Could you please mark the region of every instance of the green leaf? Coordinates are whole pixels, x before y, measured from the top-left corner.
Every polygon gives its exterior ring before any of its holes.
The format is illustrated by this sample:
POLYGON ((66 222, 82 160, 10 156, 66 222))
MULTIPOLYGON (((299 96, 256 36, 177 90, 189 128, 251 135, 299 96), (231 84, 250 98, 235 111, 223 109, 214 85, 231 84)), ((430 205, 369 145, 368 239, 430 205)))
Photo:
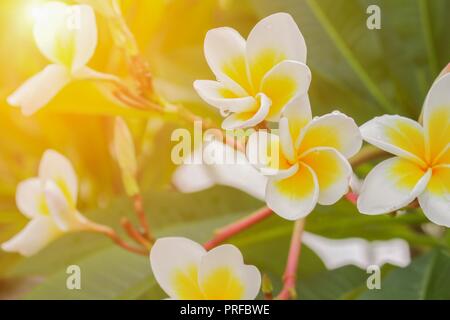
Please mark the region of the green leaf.
POLYGON ((381 284, 381 290, 371 290, 364 293, 360 299, 387 299, 391 300, 404 299, 418 300, 419 299, 450 299, 450 255, 448 251, 441 251, 435 250, 414 260, 408 267, 401 269, 397 269, 388 274, 381 284))
POLYGON ((253 0, 251 2, 259 18, 281 11, 291 13, 298 24, 305 38, 308 49, 308 64, 312 71, 313 78, 310 92, 313 108, 316 114, 328 112, 336 108, 350 115, 358 121, 366 121, 376 115, 384 113, 399 113, 416 119, 419 115, 426 93, 440 70, 448 63, 450 34, 444 31, 448 24, 446 14, 450 8, 450 2, 443 0, 428 1, 424 0, 288 0, 283 1, 253 0), (381 9, 381 30, 369 30, 366 25, 366 21, 369 16, 366 12, 368 5, 378 5, 381 9))
POLYGON ((314 276, 303 281, 299 281, 297 285, 298 289, 298 298, 304 300, 329 300, 346 299, 352 295, 355 292, 365 285, 368 276, 365 271, 353 266, 346 266, 335 270, 318 273, 314 276))

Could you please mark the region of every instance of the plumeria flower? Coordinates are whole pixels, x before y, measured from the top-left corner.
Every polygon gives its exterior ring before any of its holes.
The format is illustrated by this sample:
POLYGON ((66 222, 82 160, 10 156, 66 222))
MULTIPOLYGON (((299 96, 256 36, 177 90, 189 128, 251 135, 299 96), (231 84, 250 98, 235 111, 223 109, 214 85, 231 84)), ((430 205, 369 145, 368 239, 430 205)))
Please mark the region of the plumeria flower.
POLYGON ((261 278, 260 273, 256 267, 244 264, 242 254, 234 245, 222 245, 207 252, 201 245, 186 238, 163 238, 157 240, 153 246, 150 255, 151 268, 158 283, 171 299, 190 300, 250 300, 255 299, 259 292, 261 284, 261 278))
POLYGON ((437 79, 431 88, 424 103, 423 116, 423 126, 412 120, 396 115, 386 115, 375 118, 362 126, 361 130, 364 140, 396 156, 380 163, 367 175, 358 200, 358 209, 364 214, 379 214, 391 212, 406 206, 417 198, 424 213, 431 221, 437 224, 450 227, 450 72, 437 79))
POLYGON ((44 106, 51 100, 68 84, 73 80, 90 79, 104 79, 115 80, 115 77, 95 71, 86 66, 93 55, 97 45, 97 29, 94 11, 89 5, 76 5, 70 6, 60 2, 48 2, 39 7, 36 11, 36 19, 33 31, 35 40, 38 48, 44 56, 52 62, 40 72, 28 80, 8 98, 8 103, 13 106, 20 107, 24 115, 31 115, 44 106))
MULTIPOLYGON (((265 202, 265 187, 267 183, 267 177, 263 175, 249 163, 244 153, 237 150, 228 145, 218 141, 213 141, 203 147, 214 151, 217 161, 199 164, 189 163, 190 155, 186 157, 187 163, 177 168, 172 179, 173 185, 182 192, 189 193, 195 193, 209 188, 215 185, 223 185, 238 189, 260 200, 265 202), (223 154, 231 154, 235 153, 236 164, 223 163, 223 154)), ((407 266, 411 260, 409 244, 403 239, 394 239, 379 241, 370 241, 360 238, 333 239, 324 237, 305 231, 302 238, 302 243, 312 250, 322 261, 327 268, 331 270, 348 265, 354 265, 364 269, 371 265, 381 266, 387 263, 401 267, 407 266)), ((202 148, 197 148, 193 153, 203 154, 202 148)), ((358 180, 352 177, 350 186, 358 180)), ((360 189, 354 188, 354 192, 360 189)))
POLYGON ((53 150, 47 150, 44 154, 39 167, 39 177, 28 179, 19 184, 16 193, 16 202, 21 213, 31 220, 21 232, 8 241, 2 244, 2 249, 9 252, 17 252, 25 256, 31 256, 39 251, 52 241, 67 232, 74 231, 90 230, 96 226, 77 211, 76 206, 78 187, 77 178, 71 163, 65 157, 53 150))
POLYGON ((251 163, 257 165, 263 174, 270 175, 266 186, 265 195, 267 204, 272 210, 285 219, 296 220, 305 217, 315 208, 316 204, 329 205, 336 203, 340 198, 348 192, 349 183, 352 175, 352 169, 347 159, 356 154, 361 148, 362 140, 359 130, 353 119, 337 111, 323 116, 312 119, 310 106, 307 98, 298 98, 287 106, 279 123, 279 135, 271 134, 264 130, 253 133, 249 138, 247 145, 247 155, 251 163))
POLYGON ((311 79, 310 69, 305 65, 307 53, 305 41, 298 27, 292 17, 285 13, 277 13, 265 18, 258 23, 249 34, 247 41, 234 29, 226 27, 210 30, 205 37, 204 50, 207 62, 218 81, 200 80, 194 82, 194 86, 199 95, 209 104, 220 109, 222 114, 227 117, 222 124, 223 129, 232 129, 255 126, 265 120, 270 121, 278 121, 283 108, 295 97, 307 94, 311 79))

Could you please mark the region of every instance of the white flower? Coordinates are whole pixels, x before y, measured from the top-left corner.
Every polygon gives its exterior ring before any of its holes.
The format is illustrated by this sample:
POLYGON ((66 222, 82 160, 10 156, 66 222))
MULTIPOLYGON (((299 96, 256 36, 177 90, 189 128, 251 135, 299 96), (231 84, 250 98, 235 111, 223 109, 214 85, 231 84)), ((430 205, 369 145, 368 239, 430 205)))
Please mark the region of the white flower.
POLYGON ((406 206, 417 198, 424 213, 431 221, 437 224, 450 227, 450 74, 448 73, 438 79, 431 88, 424 103, 423 118, 423 126, 410 119, 395 115, 386 115, 373 119, 362 126, 361 130, 364 140, 396 156, 380 163, 371 171, 365 180, 358 201, 358 209, 364 214, 379 214, 391 212, 406 206))
POLYGON ((310 85, 311 77, 309 68, 305 65, 307 52, 305 41, 298 27, 292 17, 285 13, 277 13, 263 19, 252 29, 246 42, 236 30, 226 27, 210 30, 205 37, 204 49, 207 62, 218 81, 200 80, 194 82, 194 86, 200 96, 209 104, 220 109, 223 115, 228 115, 222 124, 223 129, 232 129, 255 126, 265 120, 277 122, 283 109, 292 99, 307 94, 310 85))
MULTIPOLYGON (((184 164, 175 171, 172 182, 177 189, 187 193, 198 192, 218 184, 235 188, 251 195, 261 201, 265 201, 265 187, 267 183, 267 177, 258 172, 247 160, 245 154, 217 141, 214 141, 203 147, 215 149, 214 155, 217 155, 217 161, 212 164, 184 164), (222 158, 225 153, 236 154, 237 164, 223 164, 222 158)), ((377 265, 381 266, 386 263, 402 267, 407 266, 411 261, 409 245, 402 239, 395 239, 384 241, 370 241, 360 238, 330 239, 304 231, 302 242, 318 255, 328 269, 334 269, 351 264, 364 269, 371 265, 377 265)), ((202 153, 202 150, 195 150, 195 153, 202 153)))
POLYGON ((40 164, 38 177, 26 180, 19 184, 16 193, 16 202, 21 213, 31 220, 21 232, 8 241, 2 244, 2 249, 9 252, 17 252, 25 256, 31 256, 39 251, 48 244, 66 232, 86 230, 90 229, 94 225, 76 210, 76 205, 78 189, 77 177, 71 164, 65 157, 53 150, 47 150, 44 154, 40 164))
POLYGON ((150 262, 156 280, 170 298, 184 300, 236 300, 240 299, 247 300, 255 299, 259 292, 261 284, 261 275, 255 266, 244 265, 242 254, 234 245, 223 245, 215 248, 208 252, 203 247, 197 243, 185 238, 163 238, 157 240, 153 246, 150 255, 150 262))
POLYGON ((295 100, 287 106, 279 123, 279 135, 270 134, 265 131, 258 131, 251 135, 247 144, 247 155, 251 163, 257 164, 262 173, 271 174, 268 180, 265 193, 268 206, 276 213, 285 219, 296 220, 305 217, 315 208, 316 204, 329 205, 336 203, 340 198, 348 192, 349 182, 352 175, 352 169, 347 159, 353 156, 360 150, 362 143, 360 132, 353 119, 339 112, 335 112, 312 119, 310 106, 307 98, 300 98, 295 100))
POLYGON ((115 77, 97 72, 85 66, 93 55, 97 45, 97 29, 94 11, 88 5, 75 5, 71 6, 58 2, 48 2, 39 7, 36 11, 36 19, 33 30, 36 43, 42 54, 53 63, 28 80, 8 98, 8 103, 13 106, 20 107, 24 115, 31 115, 44 106, 51 100, 68 84, 73 80, 88 79, 116 79, 115 77))

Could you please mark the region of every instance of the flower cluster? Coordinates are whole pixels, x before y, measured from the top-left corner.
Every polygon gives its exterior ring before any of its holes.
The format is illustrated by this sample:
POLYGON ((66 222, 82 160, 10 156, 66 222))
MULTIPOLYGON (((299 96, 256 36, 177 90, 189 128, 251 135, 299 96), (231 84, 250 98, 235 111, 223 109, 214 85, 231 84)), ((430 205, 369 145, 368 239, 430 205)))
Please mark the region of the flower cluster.
MULTIPOLYGON (((219 28, 208 31, 204 44, 204 55, 216 79, 194 81, 194 87, 202 99, 220 110, 224 118, 222 129, 256 128, 246 143, 246 157, 265 178, 258 181, 265 185, 264 197, 268 207, 281 217, 290 220, 304 219, 318 205, 333 205, 348 193, 350 181, 354 175, 349 159, 358 154, 364 141, 396 156, 380 163, 369 173, 357 195, 357 207, 361 213, 373 215, 387 213, 403 208, 417 199, 425 215, 436 224, 450 227, 450 73, 441 75, 432 86, 424 103, 422 124, 397 115, 386 115, 373 119, 359 128, 352 118, 337 111, 313 118, 308 93, 312 74, 306 64, 307 50, 304 38, 293 18, 287 13, 276 13, 260 21, 253 29, 246 40, 233 28, 219 28), (278 126, 277 133, 267 131, 269 126, 278 126)), ((20 107, 25 115, 31 115, 44 106, 72 81, 86 79, 117 81, 117 77, 92 70, 87 65, 97 47, 97 30, 94 10, 87 4, 69 6, 59 2, 49 2, 41 7, 34 28, 34 38, 39 49, 52 64, 26 82, 7 99, 10 105, 20 107)), ((171 299, 253 299, 258 296, 262 278, 256 267, 245 265, 240 251, 232 245, 222 245, 209 251, 193 241, 182 238, 162 238, 153 243, 148 235, 129 229, 150 251, 150 263, 156 280, 171 299)), ((18 184, 16 196, 17 207, 31 221, 20 233, 2 245, 3 250, 28 256, 34 254, 56 238, 69 231, 101 231, 126 248, 130 248, 109 230, 86 219, 76 208, 78 186, 76 174, 69 160, 54 150, 44 152, 37 177, 18 184)), ((137 166, 131 134, 123 121, 117 120, 116 125, 116 154, 129 197, 139 196, 139 188, 136 181, 137 166)), ((117 14, 120 10, 109 1, 103 1, 98 9, 106 16, 117 14)))

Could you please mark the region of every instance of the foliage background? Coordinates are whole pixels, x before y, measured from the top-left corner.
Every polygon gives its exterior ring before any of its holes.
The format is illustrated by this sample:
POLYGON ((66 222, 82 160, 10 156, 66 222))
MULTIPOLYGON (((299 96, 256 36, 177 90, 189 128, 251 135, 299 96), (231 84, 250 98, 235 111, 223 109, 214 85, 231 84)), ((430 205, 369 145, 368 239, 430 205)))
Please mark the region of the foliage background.
MULTIPOLYGON (((314 115, 319 115, 337 109, 350 115, 360 124, 377 115, 391 112, 418 119, 426 92, 439 72, 450 60, 449 1, 442 0, 185 0, 122 0, 122 6, 125 17, 151 67, 158 89, 171 101, 183 103, 196 112, 220 122, 220 116, 197 97, 192 87, 193 80, 212 78, 202 53, 203 39, 207 29, 220 26, 232 26, 246 36, 258 20, 274 12, 285 11, 294 17, 305 37, 308 47, 308 63, 314 76, 310 92, 314 115), (366 8, 371 4, 380 5, 382 12, 382 30, 366 29, 366 8)), ((158 235, 185 235, 199 241, 207 240, 215 228, 253 211, 263 204, 235 190, 219 187, 193 195, 178 194, 169 183, 174 168, 170 160, 170 132, 183 123, 154 114, 128 109, 111 100, 102 88, 88 82, 71 83, 48 107, 28 119, 6 104, 5 98, 27 78, 48 64, 34 45, 28 8, 41 0, 1 0, 0 5, 0 178, 0 243, 8 239, 28 222, 16 209, 14 199, 17 182, 35 175, 40 157, 45 149, 54 148, 73 160, 81 181, 80 208, 88 217, 116 227, 121 215, 131 215, 131 204, 124 198, 118 169, 112 157, 111 146, 113 115, 123 115, 133 130, 141 164, 140 183, 145 194, 145 204, 151 222, 158 235)), ((306 230, 332 238, 361 237, 369 240, 403 238, 409 242, 415 259, 409 267, 400 269, 389 266, 383 268, 383 291, 366 291, 367 274, 354 266, 327 271, 317 256, 307 248, 303 250, 300 263, 298 291, 300 299, 371 299, 375 298, 450 299, 450 234, 446 229, 430 228, 420 209, 396 218, 388 216, 362 216, 347 201, 341 201, 337 206, 319 207, 308 218, 306 230)), ((164 297, 151 275, 148 259, 136 256, 113 246, 109 240, 96 235, 74 233, 56 242, 37 255, 27 259, 0 251, 0 298, 134 299, 164 297), (65 289, 66 266, 77 263, 83 270, 82 291, 69 291, 65 289)), ((243 252, 247 262, 256 265, 273 279, 275 287, 279 289, 292 225, 276 216, 232 240, 243 252)), ((104 17, 98 16, 99 46, 90 65, 98 70, 126 76, 126 67, 121 52, 114 48, 104 17)), ((367 165, 358 170, 364 175, 371 166, 367 165)))

